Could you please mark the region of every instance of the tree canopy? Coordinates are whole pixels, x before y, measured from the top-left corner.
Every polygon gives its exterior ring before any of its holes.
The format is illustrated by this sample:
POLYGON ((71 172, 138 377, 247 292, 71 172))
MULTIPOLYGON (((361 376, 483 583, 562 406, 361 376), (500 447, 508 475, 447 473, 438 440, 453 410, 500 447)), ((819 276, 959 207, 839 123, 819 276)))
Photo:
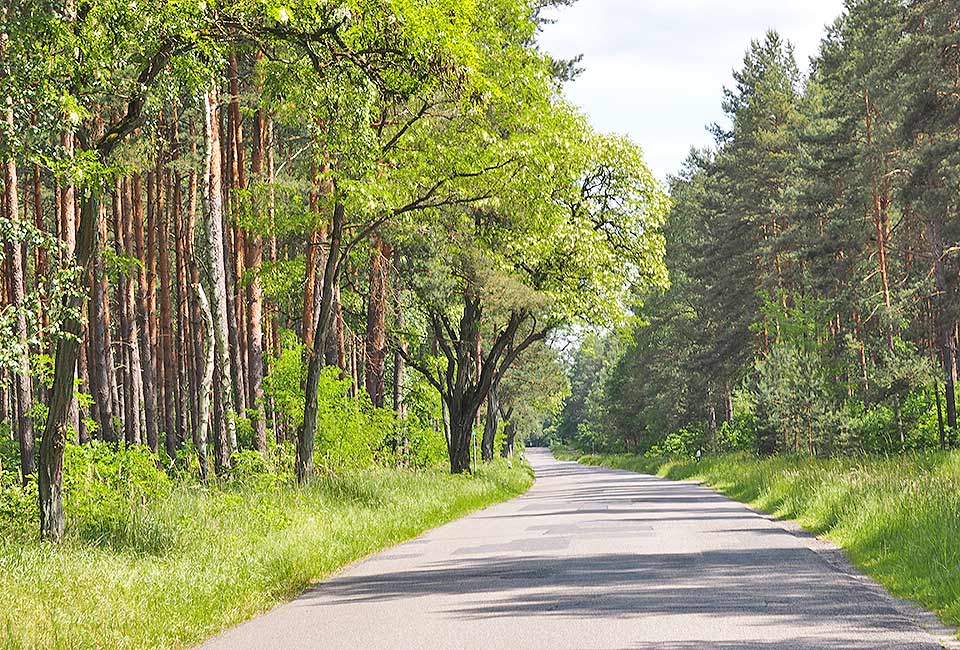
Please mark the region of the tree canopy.
POLYGON ((3 418, 14 415, 23 482, 37 471, 42 533, 55 541, 63 536, 62 492, 65 447, 95 439, 164 451, 171 467, 195 472, 203 481, 228 471, 248 448, 272 464, 292 458, 302 484, 323 465, 389 456, 397 463, 425 462, 443 439, 452 472, 470 471, 469 442, 481 418, 488 420, 484 456, 490 460, 500 421, 510 428, 509 441, 557 408, 563 380, 526 381, 528 400, 516 394, 533 358, 557 367, 546 344, 561 330, 621 324, 632 294, 667 286, 662 226, 669 202, 633 142, 597 132, 560 94, 577 61, 553 61, 535 40, 545 3, 528 0, 368 1, 48 2, 32 0, 4 10, 0 93, 9 106, 0 151, 5 161, 5 272, 18 290, 4 294, 4 369, 3 418), (331 430, 370 430, 368 439, 345 443, 331 430))
POLYGON ((666 222, 666 261, 673 282, 668 290, 640 291, 642 322, 629 333, 611 332, 609 340, 585 345, 574 355, 571 395, 558 430, 564 439, 655 453, 702 448, 823 454, 905 450, 956 443, 957 298, 956 229, 956 10, 947 2, 847 1, 844 13, 829 28, 807 75, 800 73, 791 45, 772 32, 751 44, 721 102, 730 123, 713 127, 715 145, 705 151, 692 151, 684 167, 669 183, 673 206, 666 222))

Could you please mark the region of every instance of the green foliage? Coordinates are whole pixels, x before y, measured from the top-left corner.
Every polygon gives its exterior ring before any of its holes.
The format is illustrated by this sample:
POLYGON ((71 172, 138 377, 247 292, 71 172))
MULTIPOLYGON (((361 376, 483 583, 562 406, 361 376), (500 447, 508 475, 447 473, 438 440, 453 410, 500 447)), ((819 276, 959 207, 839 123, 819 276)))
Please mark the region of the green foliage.
POLYGON ((708 448, 821 455, 929 449, 951 441, 955 430, 944 394, 955 364, 957 301, 956 262, 948 255, 960 235, 955 218, 958 184, 955 118, 958 98, 947 91, 957 64, 955 12, 936 1, 867 0, 847 3, 845 13, 830 27, 808 78, 801 76, 791 45, 774 32, 752 42, 721 103, 730 124, 714 126, 715 146, 691 154, 681 172, 670 180, 671 208, 664 228, 671 287, 637 292, 635 311, 641 318, 625 343, 620 332, 609 333, 602 344, 614 350, 601 359, 590 340, 576 353, 570 372, 573 391, 558 427, 562 440, 592 449, 643 451, 681 431, 703 430, 708 448))
POLYGON ((797 452, 804 448, 811 452, 816 452, 816 443, 831 432, 831 402, 827 393, 828 382, 819 356, 798 346, 778 342, 766 357, 758 360, 756 374, 756 413, 760 414, 759 430, 774 434, 772 439, 768 436, 763 436, 760 442, 762 452, 767 453, 787 449, 797 452))
POLYGON ((396 433, 393 439, 396 461, 414 468, 428 468, 441 466, 447 462, 446 440, 443 431, 441 402, 439 393, 426 381, 418 377, 408 377, 404 384, 404 402, 407 418, 399 419, 396 433))
MULTIPOLYGON (((374 408, 364 390, 355 398, 350 395, 351 381, 342 377, 339 368, 327 367, 322 370, 318 392, 318 431, 314 458, 318 465, 329 470, 366 467, 377 463, 386 464, 406 463, 414 467, 433 467, 444 459, 446 452, 443 435, 439 428, 439 397, 424 383, 413 383, 405 396, 409 416, 403 420, 391 409, 374 408)), ((279 416, 283 418, 288 428, 295 430, 303 424, 303 385, 306 375, 303 346, 291 332, 283 334, 283 348, 277 358, 270 360, 270 372, 264 382, 265 393, 272 399, 279 416)))
POLYGON ((4 424, 0 432, 0 537, 11 531, 20 529, 24 524, 38 521, 39 513, 35 482, 31 477, 26 486, 22 485, 20 470, 19 444, 9 435, 9 425, 4 424))
POLYGON ((64 475, 64 508, 66 517, 72 524, 72 534, 83 540, 120 548, 134 548, 146 552, 157 551, 159 547, 175 543, 176 539, 165 539, 153 526, 149 511, 153 504, 168 497, 173 487, 171 479, 159 466, 158 459, 148 448, 140 446, 120 447, 109 443, 93 442, 84 446, 68 445, 65 456, 64 475))
POLYGON ((644 454, 649 457, 664 458, 691 458, 696 454, 697 450, 703 447, 703 433, 695 430, 683 429, 665 436, 650 447, 644 454))
MULTIPOLYGON (((220 478, 223 486, 228 488, 242 490, 269 490, 290 483, 293 476, 292 465, 279 462, 275 465, 264 458, 261 453, 248 449, 244 449, 231 454, 229 467, 220 478)), ((281 459, 287 454, 279 453, 281 459)))
POLYGON ((278 416, 284 419, 287 426, 295 429, 303 424, 303 394, 302 389, 306 376, 306 368, 303 357, 304 351, 303 346, 293 332, 285 331, 281 333, 281 349, 279 355, 268 360, 269 373, 264 379, 264 392, 272 400, 278 416))
POLYGON ((752 412, 734 411, 738 413, 733 420, 721 424, 716 433, 711 446, 713 450, 721 453, 740 452, 752 452, 757 449, 757 426, 755 418, 752 412))

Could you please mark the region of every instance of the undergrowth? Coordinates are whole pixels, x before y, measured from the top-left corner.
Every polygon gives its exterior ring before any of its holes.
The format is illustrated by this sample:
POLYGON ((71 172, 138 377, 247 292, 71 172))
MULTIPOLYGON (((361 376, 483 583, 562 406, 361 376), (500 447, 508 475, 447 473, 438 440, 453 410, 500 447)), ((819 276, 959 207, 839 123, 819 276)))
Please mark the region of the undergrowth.
POLYGON ((7 484, 0 506, 0 649, 185 648, 267 609, 358 558, 410 538, 430 528, 525 491, 533 481, 530 469, 498 463, 484 468, 475 476, 451 476, 442 470, 352 469, 321 477, 302 490, 280 479, 239 480, 208 486, 153 475, 149 459, 111 458, 73 459, 66 498, 67 527, 65 544, 59 548, 37 541, 35 506, 31 491, 7 484))

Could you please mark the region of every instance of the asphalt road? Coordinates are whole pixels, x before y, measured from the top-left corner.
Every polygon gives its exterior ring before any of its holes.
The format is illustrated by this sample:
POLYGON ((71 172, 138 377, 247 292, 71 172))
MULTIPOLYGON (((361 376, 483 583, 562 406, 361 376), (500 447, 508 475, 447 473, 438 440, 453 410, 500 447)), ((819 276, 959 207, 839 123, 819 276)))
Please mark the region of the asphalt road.
POLYGON ((648 476, 557 461, 545 450, 529 450, 528 457, 537 472, 537 483, 526 495, 434 530, 417 539, 367 559, 272 612, 230 630, 201 647, 207 650, 379 650, 383 649, 704 650, 851 650, 934 649, 942 646, 917 624, 915 612, 848 568, 838 551, 696 484, 671 482, 648 476))

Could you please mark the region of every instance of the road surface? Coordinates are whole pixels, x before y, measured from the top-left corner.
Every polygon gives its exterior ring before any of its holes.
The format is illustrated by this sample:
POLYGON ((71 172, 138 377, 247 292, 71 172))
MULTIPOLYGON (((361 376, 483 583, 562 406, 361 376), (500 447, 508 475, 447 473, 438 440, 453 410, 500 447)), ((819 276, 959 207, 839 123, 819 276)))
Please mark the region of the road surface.
POLYGON ((362 562, 265 615, 230 630, 201 647, 207 650, 414 650, 418 649, 561 650, 853 650, 934 649, 942 646, 915 621, 915 612, 848 568, 837 551, 694 483, 671 482, 648 476, 557 461, 546 450, 529 450, 528 457, 538 474, 535 486, 524 496, 444 526, 362 562))

